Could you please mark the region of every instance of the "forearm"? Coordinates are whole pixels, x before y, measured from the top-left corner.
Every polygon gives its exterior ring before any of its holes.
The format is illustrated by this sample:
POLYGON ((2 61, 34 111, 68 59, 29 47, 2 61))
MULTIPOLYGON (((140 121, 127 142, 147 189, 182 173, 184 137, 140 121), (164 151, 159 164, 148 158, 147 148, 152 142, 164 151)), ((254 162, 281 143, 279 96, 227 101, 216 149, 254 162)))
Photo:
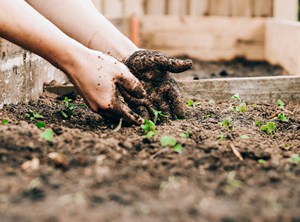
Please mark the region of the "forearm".
POLYGON ((121 33, 100 13, 96 9, 91 0, 63 0, 65 1, 57 0, 42 1, 40 0, 27 0, 33 7, 46 17, 64 32, 84 45, 89 48, 111 54, 114 57, 120 60, 130 55, 138 49, 130 40, 121 33))
POLYGON ((65 71, 68 67, 72 66, 73 60, 72 61, 73 55, 76 55, 83 47, 77 42, 67 36, 32 8, 27 3, 22 0, 16 0, 12 1, 0 1, 0 7, 1 11, 0 16, 0 36, 5 38, 43 57, 57 67, 65 71))

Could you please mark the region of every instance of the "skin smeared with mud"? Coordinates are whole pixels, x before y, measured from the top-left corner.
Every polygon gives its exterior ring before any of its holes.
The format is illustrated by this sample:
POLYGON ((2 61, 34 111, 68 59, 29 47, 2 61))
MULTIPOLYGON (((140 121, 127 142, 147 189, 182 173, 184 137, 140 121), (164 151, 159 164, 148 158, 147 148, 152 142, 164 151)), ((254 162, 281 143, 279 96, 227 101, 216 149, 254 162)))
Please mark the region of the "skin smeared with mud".
MULTIPOLYGON (((192 67, 192 61, 189 59, 183 60, 171 57, 161 52, 157 51, 142 50, 136 52, 124 61, 125 64, 130 70, 141 82, 148 95, 148 99, 151 101, 151 107, 161 111, 165 114, 173 118, 177 117, 182 119, 185 115, 185 105, 180 94, 180 90, 175 80, 170 76, 170 72, 175 73, 184 72, 192 67)), ((151 117, 151 112, 146 106, 137 104, 135 100, 129 95, 124 95, 125 100, 129 104, 130 108, 145 118, 147 117, 151 117)))

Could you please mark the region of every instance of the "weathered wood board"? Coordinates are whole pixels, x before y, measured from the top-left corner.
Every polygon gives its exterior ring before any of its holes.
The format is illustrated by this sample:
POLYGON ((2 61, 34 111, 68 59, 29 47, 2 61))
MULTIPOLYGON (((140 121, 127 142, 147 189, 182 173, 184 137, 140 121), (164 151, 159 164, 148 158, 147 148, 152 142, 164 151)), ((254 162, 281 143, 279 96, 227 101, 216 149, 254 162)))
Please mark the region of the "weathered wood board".
POLYGON ((274 64, 280 64, 284 68, 290 73, 296 75, 300 75, 300 23, 286 20, 271 19, 267 21, 266 28, 266 42, 265 47, 266 51, 265 58, 270 62, 274 64))
POLYGON ((300 76, 296 77, 292 76, 285 76, 280 77, 267 77, 245 78, 219 79, 204 80, 190 81, 179 81, 179 84, 182 90, 183 96, 187 99, 213 99, 217 101, 222 101, 230 99, 233 95, 238 93, 243 100, 247 102, 262 103, 274 103, 277 99, 281 99, 285 101, 300 103, 300 76))
POLYGON ((198 59, 206 61, 213 60, 230 60, 236 57, 244 57, 250 60, 264 60, 265 20, 260 18, 241 18, 207 17, 190 17, 164 16, 144 16, 140 18, 140 39, 142 39, 142 47, 164 51, 173 55, 181 55, 185 54, 198 59))

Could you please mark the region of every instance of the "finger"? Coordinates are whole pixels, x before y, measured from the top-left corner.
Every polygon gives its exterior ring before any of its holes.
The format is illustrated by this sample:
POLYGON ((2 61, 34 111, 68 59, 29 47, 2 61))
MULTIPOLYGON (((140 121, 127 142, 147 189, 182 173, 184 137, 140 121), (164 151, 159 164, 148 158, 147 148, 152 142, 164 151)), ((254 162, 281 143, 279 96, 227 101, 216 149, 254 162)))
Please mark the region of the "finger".
POLYGON ((133 74, 129 73, 127 74, 129 75, 121 74, 118 78, 117 83, 123 88, 124 88, 126 92, 127 92, 131 95, 137 98, 143 98, 147 97, 147 94, 142 84, 133 74))
POLYGON ((173 117, 182 118, 186 117, 185 116, 186 110, 185 104, 181 95, 178 86, 174 79, 174 82, 171 82, 170 90, 168 90, 167 95, 168 100, 170 105, 171 105, 171 110, 173 117))
POLYGON ((133 72, 134 73, 142 72, 153 69, 158 69, 175 73, 177 73, 185 71, 191 68, 192 66, 192 60, 188 59, 183 60, 172 57, 169 56, 164 53, 157 51, 142 50, 134 53, 125 63, 133 72))

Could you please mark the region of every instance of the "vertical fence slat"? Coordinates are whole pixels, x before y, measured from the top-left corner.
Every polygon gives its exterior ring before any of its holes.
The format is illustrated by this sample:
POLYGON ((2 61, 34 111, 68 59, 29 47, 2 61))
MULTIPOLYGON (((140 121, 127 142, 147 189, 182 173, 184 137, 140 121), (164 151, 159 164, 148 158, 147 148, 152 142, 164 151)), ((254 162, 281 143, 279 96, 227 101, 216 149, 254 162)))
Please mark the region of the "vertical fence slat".
POLYGON ((172 15, 186 15, 187 13, 187 5, 188 5, 186 0, 168 0, 167 9, 167 14, 172 15))
POLYGON ((164 0, 146 0, 146 14, 151 15, 162 15, 166 14, 166 1, 164 0))
POLYGON ((273 8, 273 0, 254 0, 253 13, 254 16, 259 17, 271 17, 273 14, 272 10, 273 8))
POLYGON ((122 17, 123 15, 123 7, 122 0, 103 0, 103 13, 106 17, 111 18, 118 17, 122 17))
POLYGON ((298 20, 298 9, 299 5, 298 0, 289 0, 287 4, 287 0, 274 0, 273 7, 273 13, 274 17, 282 19, 286 19, 296 21, 298 20))
POLYGON ((142 0, 123 0, 123 16, 130 16, 134 15, 138 16, 139 15, 143 15, 144 13, 144 1, 142 0))
POLYGON ((231 6, 232 16, 240 16, 251 17, 253 13, 252 10, 252 0, 231 0, 231 6))
POLYGON ((210 0, 209 5, 209 14, 211 15, 226 16, 230 16, 231 14, 231 0, 210 0))
POLYGON ((209 0, 189 0, 189 13, 187 14, 192 15, 207 15, 208 13, 209 0))

